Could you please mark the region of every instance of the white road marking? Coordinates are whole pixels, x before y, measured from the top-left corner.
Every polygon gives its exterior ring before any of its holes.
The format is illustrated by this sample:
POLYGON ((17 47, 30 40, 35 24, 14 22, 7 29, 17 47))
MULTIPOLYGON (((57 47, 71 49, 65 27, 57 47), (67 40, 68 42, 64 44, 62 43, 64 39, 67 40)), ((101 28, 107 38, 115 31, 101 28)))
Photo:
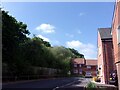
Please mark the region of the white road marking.
MULTIPOLYGON (((66 86, 68 86, 76 82, 76 81, 73 81, 73 82, 58 87, 55 87, 53 90, 59 89, 58 88, 62 88, 66 86)), ((78 81, 78 80, 77 80, 78 81)))

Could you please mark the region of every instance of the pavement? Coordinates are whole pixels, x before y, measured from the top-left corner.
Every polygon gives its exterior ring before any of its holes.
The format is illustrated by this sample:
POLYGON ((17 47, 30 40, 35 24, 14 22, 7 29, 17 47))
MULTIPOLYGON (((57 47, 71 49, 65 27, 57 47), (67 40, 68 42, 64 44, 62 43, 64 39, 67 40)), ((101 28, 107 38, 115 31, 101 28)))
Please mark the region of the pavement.
POLYGON ((115 85, 105 84, 93 81, 90 81, 96 84, 96 86, 101 87, 111 87, 116 88, 116 86, 115 85))
POLYGON ((71 87, 86 87, 86 85, 93 79, 89 78, 84 78, 81 80, 77 80, 79 81, 70 86, 71 87))

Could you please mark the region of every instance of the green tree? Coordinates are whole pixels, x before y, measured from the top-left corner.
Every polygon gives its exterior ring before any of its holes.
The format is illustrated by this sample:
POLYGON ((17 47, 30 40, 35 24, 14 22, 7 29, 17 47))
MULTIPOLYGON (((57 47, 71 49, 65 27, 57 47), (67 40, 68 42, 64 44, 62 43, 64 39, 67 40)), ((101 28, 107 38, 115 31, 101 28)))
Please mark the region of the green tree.
POLYGON ((71 60, 74 56, 72 52, 68 49, 62 46, 56 46, 52 48, 51 47, 51 51, 57 61, 56 63, 57 63, 56 69, 57 68, 58 68, 62 70, 64 74, 68 74, 67 73, 70 69, 70 62, 71 60))
POLYGON ((68 48, 75 56, 75 58, 79 57, 80 58, 84 58, 84 55, 79 53, 78 51, 72 48, 68 48))
MULTIPOLYGON (((30 34, 28 30, 27 29, 27 25, 22 22, 18 22, 15 18, 9 15, 8 12, 2 11, 2 47, 3 45, 2 50, 3 65, 5 68, 5 72, 9 72, 9 76, 10 74, 14 76, 17 75, 29 75, 34 74, 33 72, 33 68, 36 67, 42 67, 53 68, 61 70, 62 74, 67 74, 70 69, 70 63, 72 58, 79 57, 84 57, 84 55, 80 54, 77 50, 69 48, 66 48, 62 46, 57 46, 53 47, 52 48, 50 43, 40 38, 35 36, 35 34, 33 38, 29 38, 25 35, 29 35, 30 34)), ((4 70, 3 71, 4 73, 4 70)))
POLYGON ((27 25, 21 22, 19 22, 13 17, 9 15, 8 16, 8 12, 2 11, 2 54, 3 52, 2 57, 4 63, 7 63, 8 68, 9 66, 10 71, 15 71, 12 69, 15 69, 16 64, 15 66, 16 60, 16 56, 18 57, 20 56, 15 55, 19 53, 19 48, 22 42, 23 44, 27 39, 26 35, 29 34, 30 34, 28 30, 27 29, 27 25))

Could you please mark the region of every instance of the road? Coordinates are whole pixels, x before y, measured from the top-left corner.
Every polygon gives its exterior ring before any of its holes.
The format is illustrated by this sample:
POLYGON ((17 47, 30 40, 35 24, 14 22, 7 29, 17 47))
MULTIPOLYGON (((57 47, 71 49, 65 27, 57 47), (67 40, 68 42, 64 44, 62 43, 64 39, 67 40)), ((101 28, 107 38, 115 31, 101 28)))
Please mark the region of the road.
POLYGON ((76 86, 81 83, 84 79, 82 79, 78 77, 72 77, 70 78, 65 78, 51 79, 40 80, 25 82, 21 82, 9 84, 3 84, 2 87, 3 89, 1 90, 83 90, 83 86, 76 86))

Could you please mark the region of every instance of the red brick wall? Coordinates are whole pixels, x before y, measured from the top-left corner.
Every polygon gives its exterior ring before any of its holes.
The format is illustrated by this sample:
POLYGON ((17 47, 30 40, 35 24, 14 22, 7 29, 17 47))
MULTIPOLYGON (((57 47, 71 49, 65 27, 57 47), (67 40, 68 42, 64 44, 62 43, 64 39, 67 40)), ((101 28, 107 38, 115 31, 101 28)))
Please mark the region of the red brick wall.
POLYGON ((93 76, 97 76, 96 70, 97 72, 97 66, 91 66, 91 69, 86 69, 89 71, 91 71, 92 75, 93 76))
POLYGON ((72 71, 74 75, 82 75, 80 74, 79 71, 81 69, 83 71, 82 76, 83 74, 84 76, 86 71, 90 71, 92 74, 92 76, 97 76, 96 70, 97 72, 97 66, 91 66, 91 68, 89 69, 85 66, 87 65, 81 65, 81 67, 79 67, 79 64, 77 64, 77 68, 76 66, 75 68, 73 63, 73 70, 72 71), (78 70, 78 73, 75 74, 74 71, 74 70, 78 70))
POLYGON ((120 45, 119 43, 118 50, 118 59, 120 62, 120 45))
MULTIPOLYGON (((74 64, 73 62, 72 69, 73 67, 72 71, 74 75, 80 75, 79 70, 82 69, 80 70, 84 71, 85 66, 83 65, 82 64, 80 68, 78 63, 76 68, 75 66, 74 68, 74 64), (78 73, 74 73, 74 70, 78 70, 78 73)), ((84 74, 83 72, 82 76, 84 74)))
MULTIPOLYGON (((114 54, 115 62, 116 62, 120 61, 120 47, 118 46, 117 39, 117 29, 120 24, 120 4, 120 0, 116 0, 119 1, 119 2, 116 2, 116 5, 114 13, 113 21, 112 26, 112 30, 113 42, 114 50, 114 54)), ((119 89, 120 90, 120 63, 119 63, 115 66, 117 66, 117 73, 118 77, 119 89)))
POLYGON ((102 62, 103 56, 103 54, 102 51, 103 53, 102 48, 102 43, 99 32, 98 33, 98 66, 103 64, 103 60, 102 62))
POLYGON ((118 3, 116 3, 116 7, 114 12, 114 16, 113 20, 112 29, 113 43, 114 49, 114 54, 115 62, 118 62, 118 48, 117 37, 117 33, 118 27, 120 24, 120 2, 118 3))
POLYGON ((109 83, 110 74, 114 69, 114 63, 113 56, 113 52, 112 45, 113 47, 112 42, 113 41, 103 41, 102 48, 103 46, 103 63, 104 73, 105 83, 109 83))
POLYGON ((102 47, 103 49, 102 44, 102 40, 101 40, 99 32, 98 33, 98 58, 97 56, 98 60, 98 64, 99 73, 99 78, 101 78, 101 83, 105 83, 105 81, 104 78, 105 80, 104 74, 104 70, 103 59, 103 55, 102 51, 103 53, 102 47), (101 69, 99 69, 100 68, 101 66, 101 69))
POLYGON ((100 66, 102 66, 100 70, 99 69, 100 74, 99 77, 101 78, 101 82, 104 83, 109 83, 110 72, 112 72, 115 68, 113 54, 114 56, 113 51, 113 46, 112 39, 101 40, 99 32, 98 33, 98 70, 100 66))
POLYGON ((120 90, 120 63, 119 63, 115 66, 117 66, 117 70, 118 80, 118 86, 119 90, 120 90))

